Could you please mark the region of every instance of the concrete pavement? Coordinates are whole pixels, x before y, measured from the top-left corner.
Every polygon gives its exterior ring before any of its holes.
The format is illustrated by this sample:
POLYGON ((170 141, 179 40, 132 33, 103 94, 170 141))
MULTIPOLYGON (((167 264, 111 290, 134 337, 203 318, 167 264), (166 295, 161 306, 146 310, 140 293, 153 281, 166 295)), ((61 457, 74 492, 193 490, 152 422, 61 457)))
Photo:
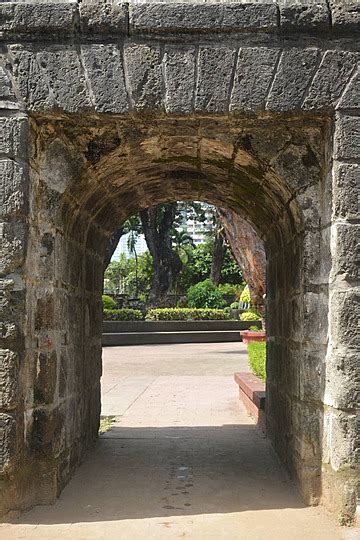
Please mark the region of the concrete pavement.
POLYGON ((166 345, 110 348, 104 350, 103 395, 103 415, 113 415, 117 418, 111 429, 101 436, 97 444, 53 506, 37 507, 0 527, 0 537, 4 539, 22 538, 31 539, 177 539, 276 540, 280 539, 335 540, 355 538, 351 530, 341 529, 319 508, 310 508, 303 505, 291 482, 280 466, 267 440, 261 436, 238 399, 237 388, 232 379, 233 372, 247 369, 246 349, 242 343, 166 345))

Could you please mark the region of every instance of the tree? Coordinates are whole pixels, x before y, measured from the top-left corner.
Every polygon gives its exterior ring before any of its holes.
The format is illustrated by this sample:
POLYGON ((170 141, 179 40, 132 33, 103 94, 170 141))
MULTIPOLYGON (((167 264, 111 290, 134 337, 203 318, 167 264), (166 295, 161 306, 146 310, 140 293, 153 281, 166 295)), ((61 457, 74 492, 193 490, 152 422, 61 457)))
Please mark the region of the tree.
POLYGON ((226 251, 226 246, 224 234, 224 230, 220 221, 218 213, 215 209, 214 214, 214 244, 212 256, 212 261, 210 273, 210 279, 213 284, 218 286, 220 279, 221 271, 223 264, 226 251))
POLYGON ((154 269, 154 274, 148 301, 150 306, 166 305, 166 297, 183 265, 179 256, 172 248, 172 242, 171 231, 175 219, 177 208, 177 203, 171 203, 154 207, 144 210, 140 214, 142 227, 148 247, 153 259, 154 269))
POLYGON ((129 252, 133 254, 135 259, 135 297, 138 297, 138 257, 136 249, 136 245, 141 229, 139 220, 137 215, 129 217, 125 224, 125 225, 128 230, 128 236, 127 243, 129 252))
POLYGON ((105 284, 107 289, 112 292, 117 293, 121 292, 124 287, 126 278, 130 271, 131 266, 129 261, 126 257, 125 254, 121 254, 119 261, 110 262, 108 266, 105 271, 104 278, 105 284))

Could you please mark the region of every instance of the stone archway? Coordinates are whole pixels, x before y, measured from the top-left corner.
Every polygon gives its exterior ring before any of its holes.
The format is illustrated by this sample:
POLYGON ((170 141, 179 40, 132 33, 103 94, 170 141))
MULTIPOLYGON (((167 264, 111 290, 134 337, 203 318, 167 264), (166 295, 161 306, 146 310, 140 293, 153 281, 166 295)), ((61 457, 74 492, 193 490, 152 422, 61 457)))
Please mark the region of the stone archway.
POLYGON ((54 499, 97 435, 100 405, 101 346, 100 342, 102 263, 107 240, 121 221, 140 208, 171 200, 202 200, 240 212, 253 224, 266 245, 269 319, 268 402, 268 432, 281 459, 296 478, 307 502, 321 502, 352 517, 355 511, 356 487, 353 450, 355 442, 356 338, 350 327, 356 321, 357 269, 353 255, 358 227, 354 203, 359 156, 353 142, 359 135, 355 86, 358 77, 354 71, 357 54, 345 16, 333 10, 332 29, 328 25, 328 5, 310 12, 306 37, 291 33, 303 29, 304 19, 272 4, 191 6, 148 6, 120 4, 97 8, 85 2, 80 5, 10 4, 12 16, 5 29, 2 120, 5 135, 1 161, 5 185, 4 218, 4 345, 2 413, 3 433, 4 512, 54 499), (343 43, 336 33, 340 24, 349 35, 343 43), (197 10, 199 27, 193 28, 192 8, 197 10), (52 33, 43 43, 44 21, 52 33), (321 27, 326 36, 320 41, 314 33, 321 27), (114 41, 114 32, 121 32, 123 42, 114 41))

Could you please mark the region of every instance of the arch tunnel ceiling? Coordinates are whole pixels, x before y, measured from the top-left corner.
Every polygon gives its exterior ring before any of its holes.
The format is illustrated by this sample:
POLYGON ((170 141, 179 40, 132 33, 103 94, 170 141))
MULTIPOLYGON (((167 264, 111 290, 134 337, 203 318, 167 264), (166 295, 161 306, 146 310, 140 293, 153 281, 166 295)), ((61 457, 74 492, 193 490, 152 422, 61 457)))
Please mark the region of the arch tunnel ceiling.
POLYGON ((40 174, 51 189, 62 193, 61 220, 67 235, 79 237, 80 231, 92 226, 104 238, 108 238, 129 215, 147 207, 176 200, 202 200, 220 207, 233 209, 252 223, 266 244, 286 242, 286 238, 302 231, 303 223, 297 200, 305 186, 318 184, 324 169, 324 151, 327 132, 325 121, 311 120, 300 127, 290 120, 280 122, 272 118, 252 120, 221 118, 148 118, 134 116, 128 117, 96 117, 85 125, 77 118, 70 117, 48 122, 45 118, 33 120, 33 130, 37 131, 37 150, 41 156, 40 174))

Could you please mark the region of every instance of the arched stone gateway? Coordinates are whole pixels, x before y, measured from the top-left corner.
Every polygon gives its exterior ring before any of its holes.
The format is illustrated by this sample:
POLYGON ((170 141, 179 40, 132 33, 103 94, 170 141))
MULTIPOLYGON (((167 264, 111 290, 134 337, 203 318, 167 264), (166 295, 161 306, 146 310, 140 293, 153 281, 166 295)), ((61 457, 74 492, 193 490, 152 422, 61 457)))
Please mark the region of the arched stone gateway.
POLYGON ((268 343, 267 432, 283 462, 298 482, 306 502, 321 503, 351 519, 355 514, 358 483, 355 458, 357 401, 359 386, 359 261, 356 249, 359 236, 360 139, 358 49, 356 34, 360 11, 358 2, 262 1, 243 3, 98 3, 84 0, 80 2, 2 3, 1 120, 2 237, 3 343, 1 374, 1 421, 2 513, 54 500, 97 435, 100 408, 99 383, 101 372, 101 309, 100 300, 105 244, 120 222, 131 213, 153 204, 180 199, 203 200, 238 212, 253 224, 267 247, 268 343))

